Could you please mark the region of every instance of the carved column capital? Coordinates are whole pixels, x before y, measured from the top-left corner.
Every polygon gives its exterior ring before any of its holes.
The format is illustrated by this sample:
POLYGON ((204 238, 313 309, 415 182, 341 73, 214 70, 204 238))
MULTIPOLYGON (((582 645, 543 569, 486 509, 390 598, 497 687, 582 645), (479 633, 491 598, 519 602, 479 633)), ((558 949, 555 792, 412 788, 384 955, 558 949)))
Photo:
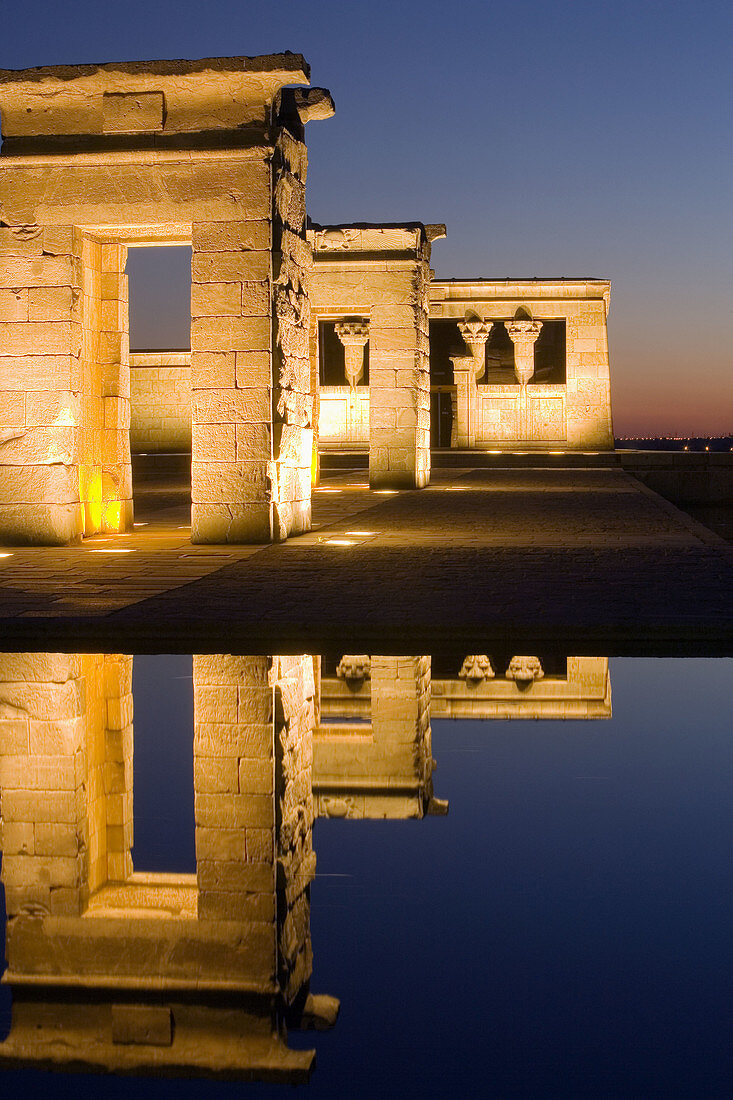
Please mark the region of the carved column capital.
POLYGON ((336 323, 335 328, 336 334, 344 347, 364 347, 369 339, 369 320, 359 320, 357 321, 345 321, 336 323))
POLYGON ((346 380, 353 391, 363 376, 364 364, 364 348, 369 339, 369 320, 364 320, 338 322, 335 326, 335 331, 345 350, 345 368, 346 380))
POLYGON ((484 349, 494 322, 476 318, 474 319, 465 319, 458 322, 459 330, 475 361, 475 374, 477 381, 485 370, 485 362, 484 349))
POLYGON ((534 320, 514 320, 506 323, 506 330, 514 345, 515 353, 515 373, 521 387, 527 385, 534 372, 534 345, 541 331, 542 323, 534 320))
POLYGON ((511 679, 520 684, 526 685, 531 683, 544 677, 544 672, 539 658, 535 656, 513 656, 505 674, 507 679, 511 679))

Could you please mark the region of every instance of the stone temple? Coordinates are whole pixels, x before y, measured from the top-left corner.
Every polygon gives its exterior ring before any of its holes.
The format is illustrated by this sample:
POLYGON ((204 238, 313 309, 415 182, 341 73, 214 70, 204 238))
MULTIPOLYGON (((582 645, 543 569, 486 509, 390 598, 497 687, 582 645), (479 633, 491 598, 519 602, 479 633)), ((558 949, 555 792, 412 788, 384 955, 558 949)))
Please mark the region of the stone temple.
POLYGON ((0 73, 0 543, 63 545, 100 533, 126 532, 133 523, 132 451, 191 452, 191 538, 196 543, 263 543, 302 533, 310 528, 311 490, 322 455, 332 451, 368 452, 372 488, 422 488, 430 481, 431 449, 486 450, 603 450, 612 448, 607 333, 610 283, 599 279, 434 280, 430 265, 432 243, 445 235, 445 226, 418 223, 315 225, 306 216, 306 123, 333 115, 333 99, 324 89, 308 88, 309 68, 300 55, 59 66, 0 73), (190 244, 192 251, 190 350, 130 355, 126 258, 129 247, 190 244))

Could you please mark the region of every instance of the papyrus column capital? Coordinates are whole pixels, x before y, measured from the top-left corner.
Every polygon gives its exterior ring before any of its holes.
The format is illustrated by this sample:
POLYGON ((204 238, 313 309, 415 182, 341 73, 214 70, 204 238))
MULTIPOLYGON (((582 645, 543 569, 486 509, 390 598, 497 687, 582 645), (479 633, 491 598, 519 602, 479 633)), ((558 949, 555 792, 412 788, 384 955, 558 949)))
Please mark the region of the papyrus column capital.
POLYGON ((350 321, 338 322, 335 326, 336 334, 344 347, 356 346, 357 347, 364 347, 369 339, 369 320, 360 320, 358 321, 350 321))
POLYGON ((494 322, 477 318, 471 319, 467 318, 458 322, 459 331, 464 341, 468 347, 475 362, 475 374, 477 381, 485 370, 485 360, 484 349, 494 322))
POLYGON ((338 322, 335 326, 335 331, 345 350, 345 369, 346 379, 350 387, 354 389, 363 376, 364 364, 364 348, 369 339, 369 320, 364 320, 338 322))
POLYGON ((515 373, 519 382, 523 386, 528 383, 534 372, 534 345, 541 331, 542 323, 535 320, 515 320, 506 323, 506 330, 514 345, 515 355, 515 373))

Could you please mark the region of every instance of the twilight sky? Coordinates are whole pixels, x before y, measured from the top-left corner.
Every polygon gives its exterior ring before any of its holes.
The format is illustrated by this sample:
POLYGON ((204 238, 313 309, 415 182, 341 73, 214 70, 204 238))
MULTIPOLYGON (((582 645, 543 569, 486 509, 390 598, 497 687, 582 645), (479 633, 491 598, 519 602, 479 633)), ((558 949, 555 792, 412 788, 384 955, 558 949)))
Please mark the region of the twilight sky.
MULTIPOLYGON (((432 263, 439 277, 592 276, 612 279, 610 339, 615 434, 720 433, 733 431, 733 358, 730 347, 733 312, 733 148, 730 117, 733 65, 733 6, 726 0, 461 0, 451 5, 433 0, 376 0, 360 5, 345 0, 311 0, 310 4, 239 0, 130 0, 115 6, 87 0, 3 0, 0 27, 0 67, 20 68, 44 64, 265 53, 289 50, 302 53, 312 66, 312 83, 330 88, 338 107, 335 119, 309 125, 309 212, 316 221, 445 221, 449 238, 435 244, 432 263)), ((185 344, 175 312, 159 299, 167 281, 158 274, 145 278, 145 296, 159 320, 161 343, 185 344)))

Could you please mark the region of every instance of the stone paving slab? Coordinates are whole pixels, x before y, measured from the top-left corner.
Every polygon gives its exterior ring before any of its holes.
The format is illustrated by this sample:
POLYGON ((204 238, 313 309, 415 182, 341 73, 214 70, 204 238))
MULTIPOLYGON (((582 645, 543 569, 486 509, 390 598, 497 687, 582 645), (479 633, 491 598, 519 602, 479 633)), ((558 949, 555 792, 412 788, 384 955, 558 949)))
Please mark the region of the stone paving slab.
POLYGON ((0 562, 0 647, 7 649, 61 647, 197 651, 317 651, 330 647, 351 651, 433 652, 465 642, 485 652, 502 644, 514 651, 553 650, 576 653, 733 653, 733 548, 620 470, 478 470, 439 471, 428 490, 371 493, 361 473, 335 473, 314 494, 314 531, 279 545, 263 547, 192 547, 185 526, 148 525, 121 539, 89 540, 81 548, 16 550, 0 562))

